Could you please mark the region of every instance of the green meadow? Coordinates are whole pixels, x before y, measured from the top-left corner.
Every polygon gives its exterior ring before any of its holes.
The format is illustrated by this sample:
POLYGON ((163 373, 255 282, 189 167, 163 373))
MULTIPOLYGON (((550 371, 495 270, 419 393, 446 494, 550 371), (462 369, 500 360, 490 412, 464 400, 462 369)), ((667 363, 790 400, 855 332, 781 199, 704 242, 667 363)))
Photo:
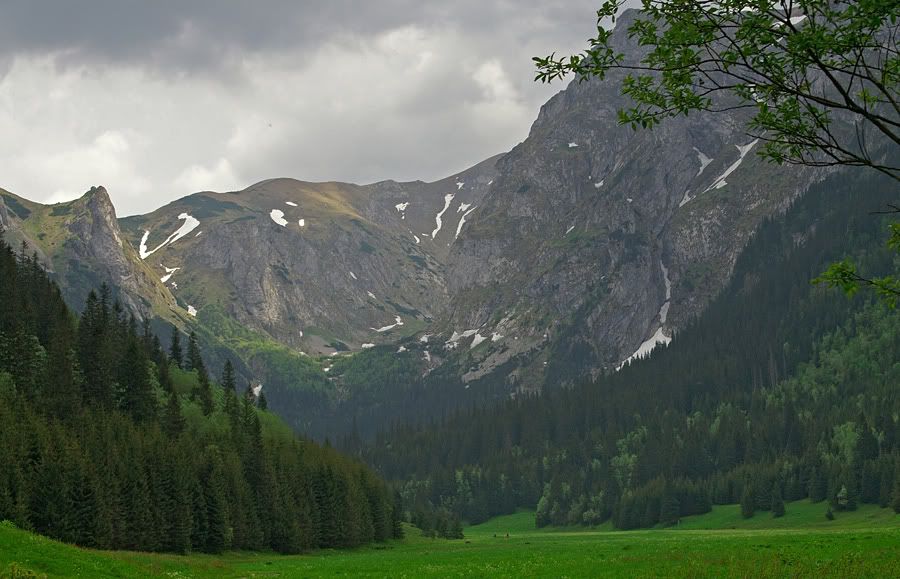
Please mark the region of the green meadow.
POLYGON ((891 510, 866 505, 854 512, 837 513, 834 521, 824 519, 824 505, 802 501, 788 504, 786 517, 775 519, 763 512, 748 520, 741 519, 737 505, 715 507, 710 514, 684 519, 679 528, 621 532, 607 529, 533 529, 533 513, 524 511, 465 529, 466 539, 455 541, 425 538, 414 528, 408 526, 405 540, 349 551, 323 551, 294 556, 252 553, 183 556, 122 552, 93 551, 65 545, 19 530, 7 523, 0 523, 0 578, 13 577, 360 577, 819 577, 900 577, 900 517, 891 510))

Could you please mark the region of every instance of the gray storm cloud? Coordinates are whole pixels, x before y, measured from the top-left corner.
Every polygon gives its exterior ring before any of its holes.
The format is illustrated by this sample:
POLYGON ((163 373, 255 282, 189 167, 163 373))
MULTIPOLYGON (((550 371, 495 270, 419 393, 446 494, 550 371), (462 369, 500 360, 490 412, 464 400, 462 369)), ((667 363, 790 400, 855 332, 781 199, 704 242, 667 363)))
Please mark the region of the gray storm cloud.
POLYGON ((400 0, 377 2, 301 2, 282 0, 239 2, 215 0, 174 1, 88 0, 77 2, 3 0, 0 6, 0 145, 0 186, 38 201, 52 202, 73 198, 94 184, 106 184, 121 215, 144 212, 197 190, 234 190, 273 176, 368 182, 384 179, 436 179, 513 146, 525 137, 541 103, 563 85, 548 87, 534 83, 531 56, 580 50, 593 31, 594 2, 501 1, 417 2, 400 0))

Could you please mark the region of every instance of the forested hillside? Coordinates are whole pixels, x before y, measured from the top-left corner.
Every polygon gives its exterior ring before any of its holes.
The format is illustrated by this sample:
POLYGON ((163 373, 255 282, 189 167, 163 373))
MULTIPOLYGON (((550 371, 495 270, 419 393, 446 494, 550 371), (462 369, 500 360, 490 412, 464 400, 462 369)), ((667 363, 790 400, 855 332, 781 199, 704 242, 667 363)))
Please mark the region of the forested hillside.
MULTIPOLYGON (((833 261, 849 257, 873 275, 891 271, 897 256, 884 247, 888 232, 886 220, 870 213, 895 200, 896 186, 890 179, 874 177, 855 185, 835 174, 796 203, 783 217, 764 224, 738 260, 732 281, 698 320, 678 335, 670 346, 596 381, 534 397, 517 397, 497 407, 459 411, 433 427, 397 426, 363 452, 390 478, 404 481, 404 499, 410 503, 446 507, 475 522, 523 506, 535 508, 537 525, 598 524, 611 519, 616 527, 624 529, 674 523, 682 516, 709 511, 712 504, 741 503, 747 517, 760 510, 779 515, 786 500, 828 501, 821 509, 852 509, 861 502, 900 507, 900 313, 859 296, 852 300, 810 282, 833 261)), ((560 375, 578 360, 554 359, 560 375)))
POLYGON ((223 368, 221 386, 213 382, 192 335, 185 353, 179 345, 164 353, 157 338, 111 301, 106 287, 90 295, 80 321, 65 306, 58 287, 50 281, 36 258, 14 251, 0 238, 0 520, 8 519, 23 528, 79 545, 109 549, 186 552, 191 551, 220 552, 226 549, 261 549, 289 553, 320 547, 348 547, 386 539, 400 532, 399 512, 387 487, 371 470, 327 447, 297 438, 279 419, 264 410, 250 391, 238 397, 230 365, 223 368))

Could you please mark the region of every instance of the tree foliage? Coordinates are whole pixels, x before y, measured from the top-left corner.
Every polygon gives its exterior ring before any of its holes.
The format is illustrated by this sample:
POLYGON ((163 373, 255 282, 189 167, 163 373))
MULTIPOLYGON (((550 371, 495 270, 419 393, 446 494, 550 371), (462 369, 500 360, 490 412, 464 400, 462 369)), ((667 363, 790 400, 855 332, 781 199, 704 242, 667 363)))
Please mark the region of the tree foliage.
POLYGON ((620 112, 620 122, 650 128, 666 118, 700 111, 749 110, 748 132, 766 143, 761 154, 776 163, 867 166, 900 180, 896 155, 886 156, 877 139, 886 140, 896 150, 900 140, 900 56, 897 45, 900 5, 896 0, 842 1, 820 0, 641 0, 641 12, 627 24, 627 35, 639 45, 639 58, 630 57, 614 40, 612 28, 625 0, 607 0, 597 12, 597 33, 584 53, 562 58, 552 55, 536 59, 537 79, 548 82, 571 73, 579 78, 604 77, 611 71, 623 71, 622 90, 634 103, 620 112))
POLYGON ((271 414, 261 412, 247 399, 239 402, 232 388, 213 388, 193 335, 188 345, 188 371, 180 368, 178 347, 164 353, 158 340, 110 299, 107 287, 90 294, 81 320, 76 320, 36 258, 14 253, 0 238, 0 519, 57 539, 89 547, 174 552, 244 549, 296 552, 317 547, 349 547, 390 538, 396 532, 393 493, 368 468, 329 449, 296 437, 271 414))

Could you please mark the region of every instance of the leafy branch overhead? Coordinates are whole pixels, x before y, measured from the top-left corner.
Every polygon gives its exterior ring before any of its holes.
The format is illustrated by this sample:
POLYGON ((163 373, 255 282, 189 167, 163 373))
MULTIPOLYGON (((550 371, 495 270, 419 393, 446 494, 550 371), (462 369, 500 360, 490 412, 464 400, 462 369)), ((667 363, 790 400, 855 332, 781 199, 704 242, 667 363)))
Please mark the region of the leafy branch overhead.
POLYGON ((536 57, 537 80, 548 82, 573 74, 579 79, 604 78, 611 71, 623 71, 622 90, 634 103, 619 112, 621 123, 649 129, 667 118, 699 111, 719 112, 745 108, 751 113, 747 130, 766 143, 760 154, 774 162, 819 166, 843 165, 872 167, 900 181, 896 151, 900 141, 900 54, 897 43, 900 2, 894 0, 834 1, 748 0, 642 0, 642 12, 628 24, 627 35, 642 48, 639 58, 628 57, 614 42, 612 28, 625 3, 621 0, 607 0, 597 12, 597 33, 583 53, 566 57, 536 57))

